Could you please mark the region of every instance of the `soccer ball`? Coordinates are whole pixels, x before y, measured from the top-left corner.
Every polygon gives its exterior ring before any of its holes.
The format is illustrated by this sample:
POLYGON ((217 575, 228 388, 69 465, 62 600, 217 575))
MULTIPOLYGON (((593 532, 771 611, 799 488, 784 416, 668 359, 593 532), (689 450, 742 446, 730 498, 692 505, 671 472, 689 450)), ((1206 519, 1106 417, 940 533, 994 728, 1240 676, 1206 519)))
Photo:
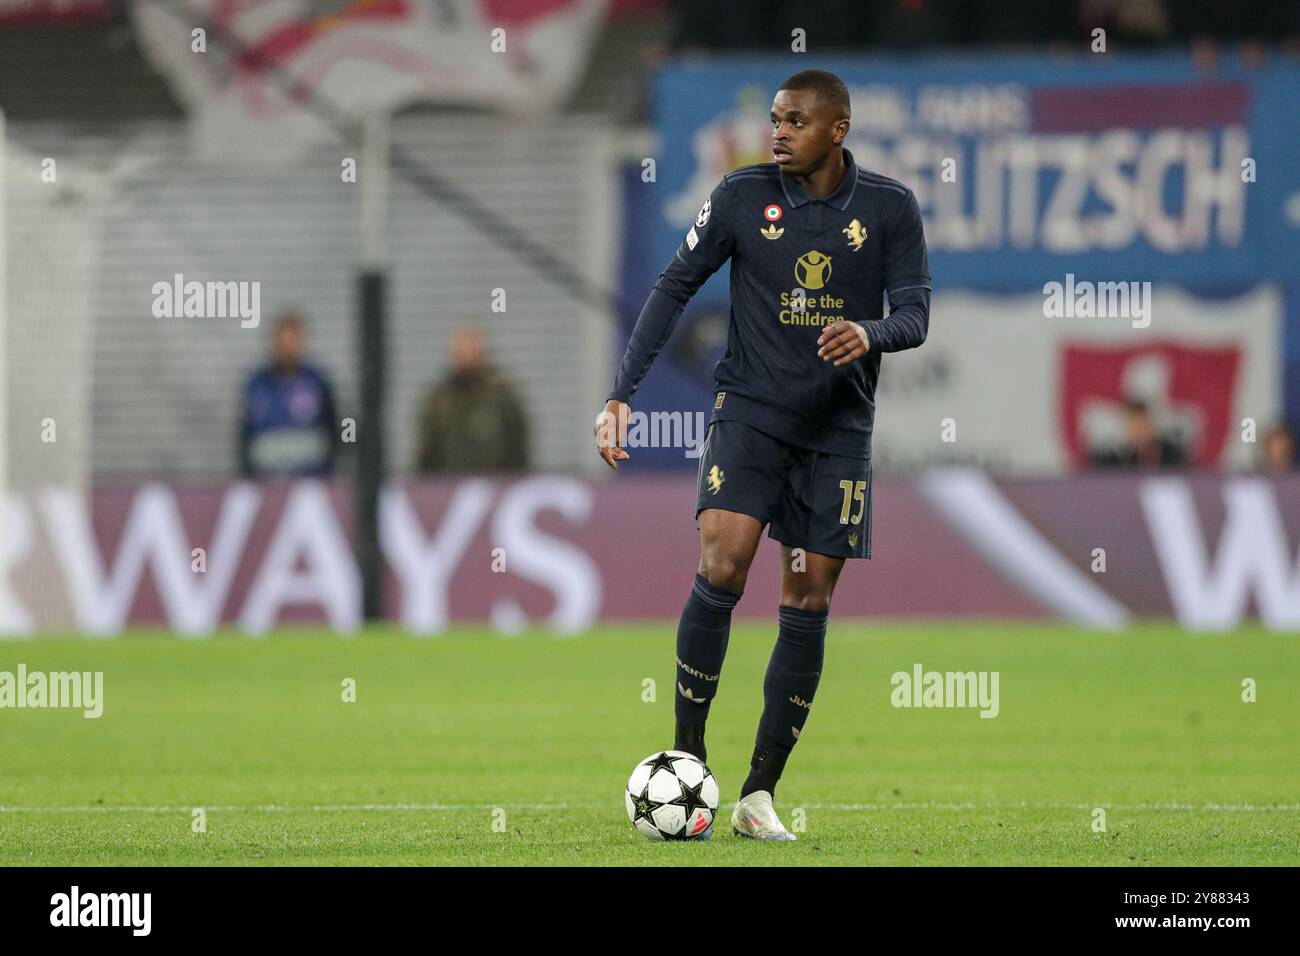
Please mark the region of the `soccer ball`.
POLYGON ((708 829, 716 814, 719 803, 719 787, 711 770, 695 756, 682 751, 671 750, 654 753, 636 765, 630 776, 625 793, 626 808, 632 825, 650 840, 683 840, 696 838, 708 829))

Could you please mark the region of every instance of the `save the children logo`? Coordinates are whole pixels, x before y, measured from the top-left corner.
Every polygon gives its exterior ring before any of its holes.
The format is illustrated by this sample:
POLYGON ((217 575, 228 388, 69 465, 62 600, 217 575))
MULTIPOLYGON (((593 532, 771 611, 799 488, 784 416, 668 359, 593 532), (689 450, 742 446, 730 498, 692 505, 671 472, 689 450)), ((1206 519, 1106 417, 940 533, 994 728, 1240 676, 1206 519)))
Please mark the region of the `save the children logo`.
POLYGON ((812 250, 799 257, 796 261, 794 273, 796 279, 800 285, 809 290, 818 290, 823 288, 830 279, 831 271, 831 258, 817 250, 812 250))

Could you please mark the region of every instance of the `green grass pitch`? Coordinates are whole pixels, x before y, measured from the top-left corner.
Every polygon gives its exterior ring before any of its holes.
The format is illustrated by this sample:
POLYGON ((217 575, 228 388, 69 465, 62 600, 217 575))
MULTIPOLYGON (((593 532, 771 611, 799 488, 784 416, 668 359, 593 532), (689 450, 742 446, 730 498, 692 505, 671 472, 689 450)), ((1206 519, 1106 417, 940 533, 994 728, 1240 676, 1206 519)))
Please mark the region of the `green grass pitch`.
POLYGON ((106 642, 79 638, 0 642, 0 669, 104 671, 105 711, 98 721, 67 710, 0 710, 0 864, 91 865, 198 864, 1029 865, 1296 865, 1300 856, 1300 644, 1250 627, 1227 635, 1186 635, 1166 624, 1145 624, 1119 636, 1040 624, 886 624, 832 619, 817 702, 776 796, 787 826, 803 820, 797 844, 759 844, 731 834, 728 815, 747 766, 775 624, 736 624, 709 726, 710 763, 723 788, 722 819, 712 842, 652 844, 632 830, 623 808, 622 786, 637 759, 672 743, 674 623, 604 627, 578 638, 532 633, 510 639, 472 628, 423 639, 380 627, 354 639, 291 629, 257 640, 227 633, 198 642, 143 632, 106 642), (999 671, 1000 715, 984 720, 974 710, 896 709, 890 705, 890 675, 919 662, 928 670, 999 671), (1242 680, 1257 681, 1257 702, 1242 702, 1242 680), (205 808, 206 833, 194 833, 192 808, 205 808), (341 700, 344 678, 356 680, 356 702, 341 700), (1105 833, 1091 828, 1098 806, 1106 811, 1105 833), (655 701, 643 700, 645 678, 657 681, 655 701))

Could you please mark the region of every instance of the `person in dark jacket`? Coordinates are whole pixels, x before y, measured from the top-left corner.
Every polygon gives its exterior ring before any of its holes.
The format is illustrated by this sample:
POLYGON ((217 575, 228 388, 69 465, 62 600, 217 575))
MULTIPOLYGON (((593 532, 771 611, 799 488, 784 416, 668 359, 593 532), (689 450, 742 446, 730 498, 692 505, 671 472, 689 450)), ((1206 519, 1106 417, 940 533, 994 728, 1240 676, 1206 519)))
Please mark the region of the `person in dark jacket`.
POLYGON ((238 441, 240 474, 248 478, 281 477, 326 477, 334 470, 340 423, 337 418, 333 390, 324 373, 304 360, 305 336, 302 316, 291 312, 278 317, 272 331, 270 362, 252 373, 245 386, 238 441))
POLYGON ((524 471, 529 465, 528 425, 523 406, 510 382, 489 360, 483 336, 477 327, 467 325, 456 328, 450 341, 450 369, 443 379, 431 386, 424 401, 420 416, 416 470, 421 473, 479 473, 524 471))

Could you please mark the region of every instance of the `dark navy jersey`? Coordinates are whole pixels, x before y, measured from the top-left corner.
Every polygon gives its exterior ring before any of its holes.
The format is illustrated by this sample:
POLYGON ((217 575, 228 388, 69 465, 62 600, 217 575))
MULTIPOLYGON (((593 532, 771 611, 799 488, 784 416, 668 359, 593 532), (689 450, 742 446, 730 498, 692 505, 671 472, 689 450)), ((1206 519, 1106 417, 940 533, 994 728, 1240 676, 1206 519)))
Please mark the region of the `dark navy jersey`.
POLYGON ((845 148, 846 176, 827 198, 815 198, 774 163, 747 166, 728 173, 711 193, 672 260, 659 278, 641 314, 609 397, 629 401, 690 298, 725 261, 731 259, 730 286, 731 303, 727 350, 716 367, 713 420, 738 419, 798 447, 869 460, 875 407, 874 398, 883 353, 920 346, 928 332, 930 277, 919 207, 912 191, 899 182, 859 168, 845 148), (839 368, 819 357, 817 341, 824 325, 843 319, 863 324, 871 344, 868 353, 839 368), (884 294, 889 293, 890 315, 884 318, 884 294))

